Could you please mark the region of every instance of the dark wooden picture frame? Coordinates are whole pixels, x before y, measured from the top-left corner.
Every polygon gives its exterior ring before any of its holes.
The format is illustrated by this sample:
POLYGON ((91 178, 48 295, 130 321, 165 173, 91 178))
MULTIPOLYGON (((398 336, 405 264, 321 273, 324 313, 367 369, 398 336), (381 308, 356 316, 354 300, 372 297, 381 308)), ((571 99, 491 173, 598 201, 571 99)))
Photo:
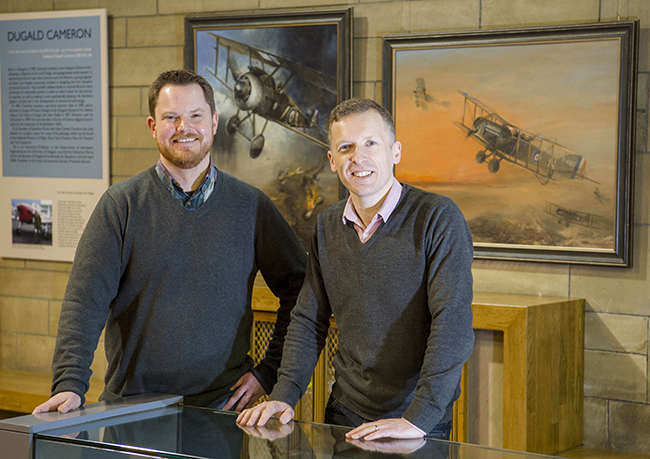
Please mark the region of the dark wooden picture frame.
POLYGON ((639 21, 618 22, 453 32, 384 35, 383 102, 395 117, 397 138, 403 145, 402 162, 396 166, 396 177, 401 181, 453 198, 465 215, 474 238, 475 258, 631 267, 636 91, 639 21))
POLYGON ((217 167, 263 190, 275 203, 306 247, 309 243, 315 215, 324 207, 337 201, 344 195, 337 177, 329 168, 326 124, 329 113, 338 103, 352 96, 352 8, 325 7, 278 10, 243 11, 187 16, 185 20, 185 66, 205 77, 213 86, 220 123, 211 154, 217 167))

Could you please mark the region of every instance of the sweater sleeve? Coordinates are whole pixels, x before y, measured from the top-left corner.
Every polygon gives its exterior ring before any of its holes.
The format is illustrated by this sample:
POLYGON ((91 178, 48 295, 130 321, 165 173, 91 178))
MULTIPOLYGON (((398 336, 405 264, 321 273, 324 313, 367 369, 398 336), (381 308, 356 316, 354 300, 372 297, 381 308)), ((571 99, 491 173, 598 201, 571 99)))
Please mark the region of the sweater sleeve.
POLYGON ((79 395, 84 403, 92 372, 90 368, 98 341, 106 321, 110 304, 117 292, 121 269, 121 249, 122 243, 120 217, 116 204, 107 191, 101 198, 92 214, 80 239, 64 297, 60 318, 52 366, 53 374, 52 395, 66 391, 72 391, 79 395))
POLYGON ((316 365, 321 351, 324 346, 332 313, 323 282, 318 254, 317 229, 314 233, 307 263, 307 274, 296 305, 291 315, 291 322, 287 333, 282 365, 278 373, 278 381, 270 396, 271 400, 282 401, 294 407, 305 392, 311 380, 311 376, 316 365))
POLYGON ((256 223, 256 262, 269 288, 280 301, 275 327, 265 357, 252 371, 266 392, 270 393, 277 380, 277 371, 282 360, 283 348, 291 313, 303 283, 305 275, 306 253, 293 231, 279 211, 266 196, 262 196, 256 223))
POLYGON ((424 431, 429 432, 441 421, 448 406, 457 398, 460 379, 463 365, 470 356, 473 348, 474 334, 472 327, 472 278, 471 267, 473 259, 473 245, 470 231, 461 212, 450 199, 446 204, 434 212, 427 228, 428 246, 428 265, 427 282, 428 304, 432 319, 426 351, 414 398, 403 415, 404 418, 424 431))

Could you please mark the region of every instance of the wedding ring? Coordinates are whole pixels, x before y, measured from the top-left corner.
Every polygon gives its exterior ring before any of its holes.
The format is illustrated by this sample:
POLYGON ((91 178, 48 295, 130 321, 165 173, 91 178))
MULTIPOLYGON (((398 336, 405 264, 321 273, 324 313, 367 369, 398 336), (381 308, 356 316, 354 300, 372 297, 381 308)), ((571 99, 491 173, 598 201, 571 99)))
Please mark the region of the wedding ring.
POLYGON ((376 425, 374 425, 375 429, 375 431, 378 431, 379 429, 380 428, 376 425))

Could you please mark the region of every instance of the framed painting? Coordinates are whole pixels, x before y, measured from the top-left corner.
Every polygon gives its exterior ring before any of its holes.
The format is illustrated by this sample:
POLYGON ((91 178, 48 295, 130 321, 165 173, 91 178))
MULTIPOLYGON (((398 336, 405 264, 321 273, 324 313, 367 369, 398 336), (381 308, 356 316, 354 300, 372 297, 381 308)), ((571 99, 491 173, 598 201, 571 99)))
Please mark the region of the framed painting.
POLYGON ((352 90, 352 8, 310 8, 293 10, 240 11, 217 14, 189 16, 185 17, 186 49, 186 67, 204 76, 213 86, 219 119, 218 131, 211 152, 214 163, 220 170, 235 176, 263 190, 281 211, 304 245, 308 248, 315 215, 323 208, 337 201, 342 193, 337 176, 329 168, 326 124, 330 111, 340 102, 350 97, 352 90))
POLYGON ((398 180, 452 198, 463 211, 474 238, 475 258, 587 264, 630 267, 631 259, 633 171, 638 37, 638 20, 604 23, 384 36, 384 105, 394 114, 397 138, 403 145, 402 161, 395 167, 398 180))

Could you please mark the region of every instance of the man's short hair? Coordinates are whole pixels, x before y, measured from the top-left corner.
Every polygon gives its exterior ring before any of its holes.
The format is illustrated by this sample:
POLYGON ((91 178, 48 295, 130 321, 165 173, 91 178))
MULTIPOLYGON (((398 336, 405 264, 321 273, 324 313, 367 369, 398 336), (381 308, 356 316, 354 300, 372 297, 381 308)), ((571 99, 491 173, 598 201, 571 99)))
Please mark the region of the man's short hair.
POLYGON ((384 121, 386 126, 389 130, 393 143, 395 140, 395 124, 392 116, 390 112, 376 102, 370 99, 352 98, 341 103, 332 110, 328 119, 328 123, 327 127, 328 131, 328 137, 331 144, 331 130, 333 123, 337 122, 346 117, 353 114, 360 114, 372 110, 374 110, 379 113, 384 121))
POLYGON ((151 117, 155 119, 155 109, 157 105, 160 92, 164 86, 168 85, 185 86, 193 84, 198 84, 201 88, 204 94, 205 99, 210 108, 212 116, 216 111, 213 89, 209 82, 201 76, 190 70, 181 69, 168 71, 161 73, 152 84, 149 90, 148 98, 149 110, 151 117))

